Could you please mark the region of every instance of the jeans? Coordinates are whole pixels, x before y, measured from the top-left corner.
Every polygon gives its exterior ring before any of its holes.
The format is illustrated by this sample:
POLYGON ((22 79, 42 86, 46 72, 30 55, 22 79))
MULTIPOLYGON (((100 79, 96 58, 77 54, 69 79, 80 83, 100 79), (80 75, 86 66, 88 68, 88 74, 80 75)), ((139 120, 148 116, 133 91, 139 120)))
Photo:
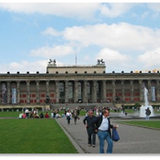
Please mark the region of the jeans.
POLYGON ((99 149, 100 153, 104 153, 104 146, 105 140, 106 140, 108 144, 107 151, 105 152, 110 153, 112 153, 113 147, 113 142, 110 136, 109 132, 98 131, 98 133, 97 133, 99 138, 99 142, 100 150, 99 149))
POLYGON ((149 120, 149 116, 147 114, 146 116, 146 120, 149 120))
POLYGON ((70 121, 71 117, 69 116, 67 116, 67 121, 69 125, 70 123, 70 121))
POLYGON ((88 138, 88 144, 95 145, 96 137, 96 135, 93 129, 91 128, 87 128, 88 138))

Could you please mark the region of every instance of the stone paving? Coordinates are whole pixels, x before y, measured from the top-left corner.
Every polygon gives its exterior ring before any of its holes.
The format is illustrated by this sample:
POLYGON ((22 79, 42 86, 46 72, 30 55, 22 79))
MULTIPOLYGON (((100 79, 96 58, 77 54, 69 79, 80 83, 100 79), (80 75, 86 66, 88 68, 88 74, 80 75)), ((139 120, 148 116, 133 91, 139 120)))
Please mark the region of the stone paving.
MULTIPOLYGON (((113 151, 114 154, 131 154, 135 153, 140 154, 145 154, 145 153, 149 154, 154 153, 159 154, 160 152, 160 130, 156 130, 138 127, 129 125, 125 125, 120 123, 121 119, 112 117, 112 112, 110 115, 112 124, 117 124, 119 125, 118 132, 120 136, 120 140, 118 142, 114 142, 114 146, 113 151)), ((70 125, 67 124, 67 120, 64 118, 60 118, 56 120, 70 137, 71 141, 73 142, 75 147, 78 148, 79 153, 83 154, 86 153, 95 154, 99 153, 99 143, 98 136, 96 136, 96 146, 95 148, 91 147, 88 147, 87 140, 87 133, 83 123, 83 120, 84 116, 81 116, 76 125, 74 123, 73 118, 70 125)), ((106 148, 108 146, 105 146, 105 150, 106 148)), ((129 120, 127 119, 122 119, 125 120, 129 120)))

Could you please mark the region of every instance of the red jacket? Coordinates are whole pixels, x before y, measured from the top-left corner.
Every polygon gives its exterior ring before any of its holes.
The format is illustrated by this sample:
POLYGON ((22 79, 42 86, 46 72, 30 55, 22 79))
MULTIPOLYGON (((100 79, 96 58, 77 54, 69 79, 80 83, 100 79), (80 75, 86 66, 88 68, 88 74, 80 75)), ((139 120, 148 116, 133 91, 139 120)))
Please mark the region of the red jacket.
POLYGON ((46 112, 45 117, 45 118, 49 118, 49 116, 46 112))

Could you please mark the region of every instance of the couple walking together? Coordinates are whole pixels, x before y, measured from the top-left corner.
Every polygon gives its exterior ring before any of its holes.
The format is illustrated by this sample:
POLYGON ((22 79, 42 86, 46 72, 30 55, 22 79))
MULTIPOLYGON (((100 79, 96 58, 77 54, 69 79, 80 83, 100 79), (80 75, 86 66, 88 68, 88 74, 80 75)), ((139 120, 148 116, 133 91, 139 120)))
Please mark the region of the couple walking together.
POLYGON ((109 109, 105 109, 102 111, 102 115, 95 117, 92 110, 89 110, 88 114, 89 115, 84 118, 83 122, 87 130, 88 136, 88 145, 91 146, 95 147, 96 137, 96 133, 97 133, 99 140, 99 151, 100 153, 104 153, 104 148, 105 140, 107 141, 108 145, 106 153, 112 153, 113 149, 113 142, 111 136, 111 128, 117 128, 117 126, 113 126, 110 122, 109 113, 109 109))

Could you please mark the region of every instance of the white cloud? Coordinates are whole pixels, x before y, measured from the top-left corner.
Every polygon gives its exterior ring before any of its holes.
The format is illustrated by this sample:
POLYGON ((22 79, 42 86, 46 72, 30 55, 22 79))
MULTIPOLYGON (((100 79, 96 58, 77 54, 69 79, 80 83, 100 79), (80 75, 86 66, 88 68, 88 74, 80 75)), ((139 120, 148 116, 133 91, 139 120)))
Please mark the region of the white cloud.
POLYGON ((53 28, 51 27, 49 27, 45 29, 42 33, 42 34, 47 35, 54 36, 52 37, 59 36, 61 35, 61 32, 59 32, 53 28))
POLYGON ((74 53, 74 49, 73 51, 72 47, 65 45, 58 45, 60 46, 55 46, 51 47, 47 46, 32 50, 30 53, 31 56, 45 57, 46 59, 47 57, 54 58, 56 57, 68 55, 74 53))
POLYGON ((68 41, 74 41, 84 46, 85 47, 91 45, 95 45, 99 46, 103 48, 106 47, 115 50, 129 52, 132 51, 145 51, 150 50, 159 46, 160 42, 160 29, 153 29, 136 25, 132 25, 127 23, 117 23, 119 24, 114 24, 110 25, 104 24, 89 25, 83 26, 76 26, 68 28, 65 29, 63 33, 63 38, 68 41))
POLYGON ((125 55, 120 54, 118 51, 112 50, 107 48, 103 48, 105 49, 102 49, 96 57, 97 59, 101 59, 102 58, 103 60, 103 56, 107 62, 112 63, 113 61, 117 61, 121 63, 122 62, 127 61, 129 57, 128 57, 125 55))
POLYGON ((38 71, 41 73, 46 73, 46 68, 48 60, 42 60, 40 61, 31 62, 27 61, 16 62, 12 62, 9 64, 2 64, 0 65, 1 71, 1 73, 5 73, 9 71, 11 73, 17 73, 19 71, 21 73, 26 73, 28 71, 31 73, 36 73, 38 71))
POLYGON ((127 12, 133 7, 138 4, 126 3, 110 3, 108 4, 101 5, 100 9, 101 11, 101 15, 113 18, 116 17, 117 17, 127 12))
POLYGON ((132 68, 128 66, 131 66, 131 62, 130 64, 132 58, 130 56, 123 54, 119 53, 118 51, 112 50, 108 48, 105 48, 101 50, 95 57, 96 61, 98 59, 102 59, 104 60, 107 67, 107 70, 112 71, 112 70, 121 71, 121 68, 125 68, 125 69, 128 70, 128 69, 131 70, 132 68), (126 67, 128 67, 127 69, 126 68, 126 67))
POLYGON ((23 13, 28 14, 39 13, 43 14, 47 14, 72 18, 77 18, 82 19, 89 20, 94 18, 96 13, 100 12, 100 15, 110 17, 112 18, 120 16, 125 13, 129 11, 130 9, 136 5, 138 4, 134 3, 94 3, 85 3, 81 2, 83 3, 17 3, 19 4, 13 3, 6 3, 0 4, 0 8, 2 8, 11 12, 23 13))
MULTIPOLYGON (((105 24, 99 24, 93 25, 77 26, 65 28, 63 31, 57 33, 57 31, 50 27, 46 29, 43 33, 53 36, 58 35, 58 34, 62 36, 62 41, 63 39, 65 44, 67 41, 67 45, 56 46, 50 47, 44 47, 31 51, 31 55, 34 56, 49 57, 53 58, 62 56, 72 54, 77 51, 80 53, 82 48, 88 47, 88 49, 95 45, 100 47, 101 51, 96 55, 96 59, 101 58, 105 59, 106 62, 110 67, 113 66, 111 70, 118 70, 122 68, 129 71, 144 67, 140 63, 135 66, 137 59, 133 52, 139 51, 137 52, 142 53, 152 50, 159 47, 160 41, 160 30, 156 29, 151 29, 151 28, 133 25, 126 23, 118 23, 116 24, 109 25, 105 24)), ((90 58, 90 53, 83 58, 86 60, 90 58)))
POLYGON ((138 55, 138 59, 140 63, 141 65, 142 63, 143 68, 146 69, 160 69, 160 61, 159 63, 160 57, 160 48, 150 51, 146 52, 143 54, 139 56, 138 55))
POLYGON ((17 3, 19 4, 13 3, 3 3, 5 4, 0 4, 0 7, 9 11, 14 12, 30 14, 37 13, 54 15, 66 17, 74 17, 82 19, 89 19, 93 18, 94 13, 98 10, 100 4, 96 3, 59 3, 17 3))
POLYGON ((160 12, 160 3, 149 3, 147 4, 150 9, 155 12, 160 12))

